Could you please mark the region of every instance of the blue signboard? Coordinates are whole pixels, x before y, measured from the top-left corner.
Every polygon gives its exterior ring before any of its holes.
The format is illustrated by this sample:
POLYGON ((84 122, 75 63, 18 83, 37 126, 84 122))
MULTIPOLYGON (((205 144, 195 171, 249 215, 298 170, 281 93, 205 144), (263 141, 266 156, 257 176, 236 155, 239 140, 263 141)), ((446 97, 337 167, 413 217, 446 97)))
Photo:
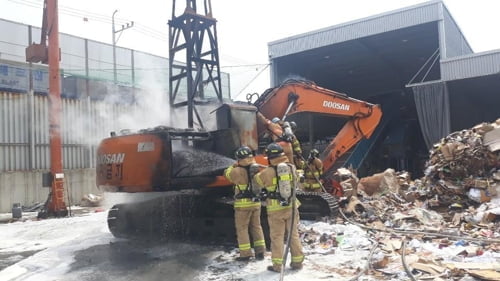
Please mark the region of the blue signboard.
MULTIPOLYGON (((8 91, 21 92, 27 92, 29 89, 29 71, 27 67, 22 67, 5 63, 0 63, 0 89, 8 91)), ((33 77, 33 87, 35 92, 39 92, 48 93, 48 71, 40 69, 36 69, 32 71, 33 77)))

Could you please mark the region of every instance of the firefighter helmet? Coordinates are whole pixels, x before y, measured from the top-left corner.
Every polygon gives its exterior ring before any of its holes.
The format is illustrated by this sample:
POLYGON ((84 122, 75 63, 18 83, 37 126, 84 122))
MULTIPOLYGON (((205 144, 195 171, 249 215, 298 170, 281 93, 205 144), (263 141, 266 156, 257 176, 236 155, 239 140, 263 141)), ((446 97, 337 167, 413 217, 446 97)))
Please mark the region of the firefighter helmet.
POLYGON ((297 128, 297 124, 295 123, 297 122, 291 121, 289 123, 292 130, 293 131, 295 131, 297 128))
POLYGON ((311 158, 315 158, 319 157, 319 151, 316 149, 312 149, 310 152, 310 156, 311 158))
POLYGON ((245 158, 253 156, 252 150, 247 146, 242 146, 236 150, 235 155, 236 159, 245 159, 245 158))
POLYGON ((276 117, 272 118, 271 122, 273 123, 277 123, 281 120, 280 119, 279 117, 276 117))
POLYGON ((265 152, 268 158, 269 159, 273 159, 280 156, 284 155, 284 153, 283 149, 279 144, 275 143, 270 143, 266 148, 265 152))

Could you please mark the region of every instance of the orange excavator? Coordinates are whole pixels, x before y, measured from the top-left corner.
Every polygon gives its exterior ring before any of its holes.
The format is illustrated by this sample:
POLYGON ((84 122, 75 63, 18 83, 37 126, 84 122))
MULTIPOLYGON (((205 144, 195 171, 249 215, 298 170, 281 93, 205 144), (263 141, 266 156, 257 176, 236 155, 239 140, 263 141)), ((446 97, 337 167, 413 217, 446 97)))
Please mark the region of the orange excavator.
MULTIPOLYGON (((235 103, 222 103, 213 113, 216 117, 217 129, 210 131, 174 128, 162 126, 124 135, 116 135, 102 140, 97 151, 97 185, 102 191, 113 192, 138 193, 146 195, 140 202, 117 204, 110 209, 108 217, 109 230, 117 237, 137 237, 143 239, 193 239, 198 241, 223 242, 235 242, 234 221, 232 203, 232 185, 223 176, 223 170, 234 163, 234 151, 244 144, 255 151, 258 162, 268 164, 260 146, 267 129, 266 125, 259 122, 257 111, 268 118, 279 117, 283 120, 297 113, 306 112, 348 119, 344 126, 322 153, 325 169, 331 168, 337 159, 361 140, 370 137, 380 121, 382 114, 380 106, 348 97, 347 95, 320 87, 309 81, 288 80, 276 88, 267 89, 253 104, 235 103)), ((298 192, 297 197, 301 202, 300 212, 302 218, 333 216, 338 208, 338 201, 332 194, 321 192, 298 192)))

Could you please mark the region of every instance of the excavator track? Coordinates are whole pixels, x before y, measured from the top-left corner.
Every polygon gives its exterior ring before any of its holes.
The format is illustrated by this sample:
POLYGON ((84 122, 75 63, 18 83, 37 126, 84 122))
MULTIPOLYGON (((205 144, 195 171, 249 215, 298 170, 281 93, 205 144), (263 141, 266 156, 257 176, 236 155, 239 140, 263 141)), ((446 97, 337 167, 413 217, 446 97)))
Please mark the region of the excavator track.
POLYGON ((339 206, 338 199, 329 193, 321 192, 315 192, 297 191, 296 196, 301 203, 299 210, 301 219, 312 220, 316 220, 325 217, 333 217, 337 215, 339 206))
POLYGON ((112 207, 108 214, 108 227, 115 237, 144 240, 145 241, 196 241, 202 243, 215 243, 220 244, 231 243, 235 241, 234 213, 232 205, 217 197, 203 194, 197 191, 187 192, 166 192, 160 197, 140 202, 118 204, 112 207))
MULTIPOLYGON (((185 190, 181 191, 163 192, 159 197, 139 202, 117 204, 110 209, 108 215, 108 226, 111 232, 115 237, 132 239, 152 242, 157 241, 193 241, 206 244, 231 245, 236 244, 236 237, 234 221, 234 212, 231 198, 225 197, 219 194, 205 193, 198 190, 185 190)), ((335 216, 338 211, 338 203, 337 198, 328 193, 320 192, 311 192, 297 191, 296 195, 301 203, 299 210, 301 219, 312 220, 335 216)), ((262 207, 261 223, 269 246, 269 238, 266 208, 262 207)))

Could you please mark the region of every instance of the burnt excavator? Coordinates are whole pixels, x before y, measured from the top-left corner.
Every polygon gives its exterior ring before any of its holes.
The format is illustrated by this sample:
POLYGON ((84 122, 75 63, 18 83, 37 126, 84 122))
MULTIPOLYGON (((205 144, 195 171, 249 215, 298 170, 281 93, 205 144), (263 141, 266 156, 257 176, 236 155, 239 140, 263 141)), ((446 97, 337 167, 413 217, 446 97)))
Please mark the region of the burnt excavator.
MULTIPOLYGON (((176 128, 161 126, 130 134, 115 136, 102 140, 97 151, 97 185, 103 191, 132 193, 155 194, 154 198, 132 203, 117 204, 110 209, 108 217, 109 230, 117 237, 132 237, 157 240, 182 239, 227 243, 234 243, 235 233, 232 200, 232 185, 223 176, 223 170, 234 163, 234 151, 243 144, 255 150, 257 162, 267 165, 267 159, 262 155, 263 148, 258 146, 266 132, 266 125, 258 122, 257 111, 268 118, 279 117, 284 120, 289 116, 305 112, 347 119, 345 124, 321 155, 326 170, 330 169, 337 159, 363 139, 369 138, 378 125, 382 115, 380 106, 348 97, 344 94, 320 87, 309 81, 288 80, 279 86, 266 90, 254 103, 223 103, 214 111, 217 127, 212 131, 176 128)), ((301 202, 301 218, 314 218, 335 215, 338 205, 337 197, 324 192, 298 192, 297 197, 301 202)))
MULTIPOLYGON (((331 168, 338 158, 362 139, 369 138, 379 123, 382 113, 379 106, 351 98, 343 94, 319 87, 312 82, 289 80, 279 86, 267 90, 253 102, 223 102, 216 30, 210 1, 203 1, 203 6, 198 5, 196 0, 186 0, 186 6, 178 15, 174 0, 169 34, 169 99, 171 112, 187 113, 187 128, 178 128, 179 120, 174 120, 176 127, 162 126, 141 130, 135 133, 114 134, 100 143, 97 150, 96 183, 101 191, 140 195, 141 199, 133 202, 116 204, 108 212, 108 227, 114 236, 137 238, 144 240, 185 240, 215 243, 234 243, 236 239, 232 201, 233 191, 232 185, 223 175, 224 169, 235 162, 234 151, 243 144, 255 151, 257 162, 266 165, 268 160, 262 154, 267 129, 260 116, 267 118, 279 117, 283 120, 298 113, 311 113, 348 119, 346 123, 323 153, 325 169, 331 168), (210 129, 202 124, 211 121, 210 129), (207 98, 216 95, 217 102, 207 98), (194 128, 195 121, 201 126, 194 128), (176 59, 181 54, 186 57, 176 59), (177 62, 183 59, 183 65, 177 62)), ((298 192, 297 197, 301 202, 301 217, 311 219, 327 216, 334 216, 338 206, 337 198, 329 193, 298 192)), ((266 235, 266 219, 262 219, 263 227, 266 235)), ((264 207, 261 215, 266 216, 264 207)))

